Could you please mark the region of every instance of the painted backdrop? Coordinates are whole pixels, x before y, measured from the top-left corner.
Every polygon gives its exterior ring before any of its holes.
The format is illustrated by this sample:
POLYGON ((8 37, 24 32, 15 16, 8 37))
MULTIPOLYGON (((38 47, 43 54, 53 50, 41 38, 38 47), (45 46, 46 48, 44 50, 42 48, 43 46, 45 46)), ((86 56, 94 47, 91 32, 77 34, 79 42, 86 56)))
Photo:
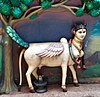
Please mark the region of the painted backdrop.
MULTIPOLYGON (((91 16, 87 15, 81 16, 83 17, 78 17, 74 16, 69 12, 56 12, 58 13, 50 12, 44 12, 38 17, 36 19, 22 22, 16 23, 13 28, 16 29, 17 32, 23 40, 29 42, 29 43, 36 42, 50 42, 59 41, 61 37, 65 37, 69 40, 72 36, 71 29, 72 25, 76 22, 80 22, 79 21, 83 22, 87 24, 87 35, 84 42, 85 58, 85 63, 87 67, 87 70, 83 71, 84 70, 79 70, 75 69, 77 70, 78 77, 79 75, 80 82, 84 82, 85 80, 85 78, 99 78, 100 76, 100 72, 99 74, 100 69, 99 62, 99 50, 100 52, 99 44, 100 38, 99 33, 100 29, 99 26, 100 22, 99 18, 92 18, 91 16), (93 60, 94 59, 96 60, 93 60)), ((41 70, 44 75, 48 77, 48 81, 52 83, 56 82, 60 82, 61 78, 61 71, 60 67, 54 68, 43 67, 42 70, 41 70)), ((13 43, 13 53, 14 75, 15 81, 16 83, 19 81, 18 66, 18 57, 20 52, 22 48, 14 42, 13 43)), ((25 75, 27 68, 27 66, 24 60, 23 61, 22 67, 23 69, 23 77, 25 84, 26 82, 25 78, 26 79, 25 75)), ((71 82, 71 75, 69 70, 68 73, 68 82, 71 82)))

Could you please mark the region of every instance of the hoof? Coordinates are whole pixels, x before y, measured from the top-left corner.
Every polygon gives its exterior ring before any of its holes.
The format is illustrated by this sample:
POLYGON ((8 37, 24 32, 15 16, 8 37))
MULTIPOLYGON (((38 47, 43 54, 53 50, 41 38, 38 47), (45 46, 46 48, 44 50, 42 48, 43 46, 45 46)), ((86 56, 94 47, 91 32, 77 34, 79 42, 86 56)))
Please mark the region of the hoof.
POLYGON ((33 90, 30 90, 30 93, 35 93, 35 92, 34 88, 33 90))
POLYGON ((18 88, 18 92, 22 91, 21 90, 21 85, 19 85, 18 88))
POLYGON ((79 84, 78 83, 74 83, 74 84, 75 87, 79 87, 79 84))
POLYGON ((82 70, 86 70, 87 68, 84 64, 82 67, 82 70))
POLYGON ((67 92, 67 88, 66 88, 62 90, 64 91, 62 92, 67 92))

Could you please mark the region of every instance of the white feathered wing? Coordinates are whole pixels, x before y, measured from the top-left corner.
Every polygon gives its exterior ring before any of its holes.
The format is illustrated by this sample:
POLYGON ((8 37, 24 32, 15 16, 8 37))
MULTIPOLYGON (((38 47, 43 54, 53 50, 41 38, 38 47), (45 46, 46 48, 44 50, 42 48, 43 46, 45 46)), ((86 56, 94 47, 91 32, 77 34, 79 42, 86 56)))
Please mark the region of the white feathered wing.
POLYGON ((54 57, 59 55, 64 51, 64 47, 63 44, 59 43, 53 43, 55 44, 51 44, 45 49, 36 54, 38 56, 43 58, 44 57, 54 57))

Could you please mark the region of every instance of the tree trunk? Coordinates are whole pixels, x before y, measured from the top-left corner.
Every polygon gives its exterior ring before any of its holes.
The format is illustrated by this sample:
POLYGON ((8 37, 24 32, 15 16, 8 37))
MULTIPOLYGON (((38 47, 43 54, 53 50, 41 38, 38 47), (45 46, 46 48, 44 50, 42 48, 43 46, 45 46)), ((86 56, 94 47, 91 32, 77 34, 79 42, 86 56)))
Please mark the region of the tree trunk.
POLYGON ((13 70, 12 55, 12 42, 11 38, 7 35, 5 31, 5 27, 4 27, 3 42, 3 77, 2 84, 0 92, 3 93, 9 93, 13 91, 17 90, 16 86, 14 82, 13 75, 13 70))

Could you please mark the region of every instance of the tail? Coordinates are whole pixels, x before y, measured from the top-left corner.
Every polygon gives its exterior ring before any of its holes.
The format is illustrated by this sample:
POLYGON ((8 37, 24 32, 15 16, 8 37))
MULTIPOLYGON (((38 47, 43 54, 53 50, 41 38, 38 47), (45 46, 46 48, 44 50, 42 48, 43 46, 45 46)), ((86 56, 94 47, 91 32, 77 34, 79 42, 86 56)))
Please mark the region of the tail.
POLYGON ((19 68, 20 80, 19 84, 18 91, 21 91, 22 79, 22 75, 21 64, 22 56, 25 51, 25 49, 23 49, 20 54, 19 59, 19 68))

